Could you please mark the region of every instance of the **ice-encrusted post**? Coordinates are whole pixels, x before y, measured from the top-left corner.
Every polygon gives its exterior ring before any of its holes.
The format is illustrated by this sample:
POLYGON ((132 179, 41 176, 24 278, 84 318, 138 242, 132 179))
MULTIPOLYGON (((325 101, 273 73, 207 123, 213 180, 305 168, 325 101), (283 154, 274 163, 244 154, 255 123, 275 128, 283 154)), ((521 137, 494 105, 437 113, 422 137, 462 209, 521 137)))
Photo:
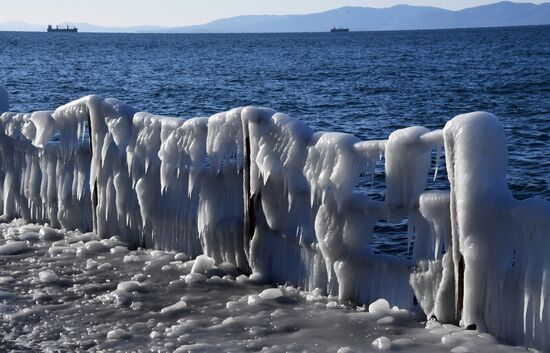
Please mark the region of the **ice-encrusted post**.
MULTIPOLYGON (((250 173, 251 167, 251 151, 248 121, 243 120, 242 124, 243 130, 244 155, 243 176, 243 200, 244 204, 243 213, 243 227, 244 251, 250 265, 250 244, 254 233, 255 227, 254 198, 251 194, 251 188, 250 181, 251 177, 250 173)), ((250 273, 250 268, 244 270, 250 273)))
MULTIPOLYGON (((92 202, 92 216, 93 232, 97 234, 97 212, 96 210, 98 202, 97 183, 97 177, 92 182, 94 186, 92 190, 91 200, 92 202)), ((92 139, 93 133, 91 120, 89 111, 88 109, 87 114, 88 133, 90 148, 91 158, 93 158, 94 148, 93 141, 93 137, 92 139)), ((94 174, 97 176, 97 173, 94 174)))
POLYGON ((504 130, 494 115, 482 112, 477 112, 458 116, 446 124, 444 131, 447 170, 451 188, 450 199, 453 247, 453 260, 455 264, 456 291, 456 314, 461 316, 462 325, 468 326, 480 326, 485 329, 484 307, 487 300, 487 278, 496 269, 491 267, 498 263, 499 245, 491 241, 499 228, 498 222, 504 210, 512 199, 511 195, 507 187, 506 176, 508 157, 504 130), (496 254, 491 259, 490 253, 496 254))

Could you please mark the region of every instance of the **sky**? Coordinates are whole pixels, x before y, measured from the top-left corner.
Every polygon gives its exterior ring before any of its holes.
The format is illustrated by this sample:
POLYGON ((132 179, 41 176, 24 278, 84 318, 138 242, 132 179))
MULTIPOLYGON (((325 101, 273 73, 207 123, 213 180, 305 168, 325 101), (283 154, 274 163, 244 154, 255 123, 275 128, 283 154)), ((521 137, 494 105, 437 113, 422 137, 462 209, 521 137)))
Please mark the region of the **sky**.
MULTIPOLYGON (((298 14, 319 12, 344 6, 388 7, 399 4, 433 6, 456 10, 496 2, 500 0, 343 0, 187 0, 0 0, 0 23, 19 21, 35 24, 55 24, 65 22, 78 23, 83 22, 106 26, 118 26, 123 27, 137 25, 183 26, 201 24, 217 19, 250 14, 298 14)), ((534 0, 533 3, 542 3, 549 0, 534 0)), ((528 2, 519 0, 515 2, 528 2)))

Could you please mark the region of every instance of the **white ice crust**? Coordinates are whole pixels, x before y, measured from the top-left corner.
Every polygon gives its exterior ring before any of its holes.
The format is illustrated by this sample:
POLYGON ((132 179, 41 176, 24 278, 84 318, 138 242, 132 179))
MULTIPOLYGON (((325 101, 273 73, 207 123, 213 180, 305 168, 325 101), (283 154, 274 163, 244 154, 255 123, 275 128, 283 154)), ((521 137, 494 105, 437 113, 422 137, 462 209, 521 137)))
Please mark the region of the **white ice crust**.
MULTIPOLYGON (((487 113, 465 114, 450 120, 442 131, 411 127, 395 131, 384 141, 362 141, 350 134, 312 131, 306 124, 270 109, 253 107, 239 108, 206 117, 188 119, 158 116, 138 111, 117 100, 88 96, 51 111, 31 113, 3 113, 0 118, 0 180, 3 218, 19 217, 69 229, 94 230, 102 239, 116 235, 132 246, 176 251, 192 258, 199 256, 186 280, 190 283, 207 278, 202 274, 228 263, 255 274, 250 278, 277 283, 291 283, 309 290, 368 305, 380 297, 402 308, 414 308, 414 294, 427 317, 435 316, 442 322, 462 321, 516 343, 550 349, 550 305, 549 256, 550 202, 539 200, 515 201, 506 185, 507 153, 504 132, 496 117, 487 113), (412 261, 374 253, 370 245, 376 221, 399 222, 408 219, 412 261), (385 161, 386 189, 385 201, 375 201, 356 189, 361 172, 373 173, 382 155, 385 161), (443 144, 451 191, 426 191, 429 171, 443 144)), ((9 245, 3 252, 25 251, 20 245, 9 245)), ((382 338, 375 345, 385 346, 382 338)))

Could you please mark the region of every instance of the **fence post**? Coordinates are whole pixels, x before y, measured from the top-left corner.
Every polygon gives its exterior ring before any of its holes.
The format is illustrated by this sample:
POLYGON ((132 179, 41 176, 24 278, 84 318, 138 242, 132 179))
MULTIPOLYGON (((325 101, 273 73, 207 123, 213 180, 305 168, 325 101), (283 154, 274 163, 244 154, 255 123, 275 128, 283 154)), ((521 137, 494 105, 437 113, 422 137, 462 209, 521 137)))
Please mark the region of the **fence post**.
POLYGON ((244 146, 243 181, 243 203, 244 201, 243 216, 244 223, 243 226, 243 244, 247 262, 247 268, 241 269, 247 273, 251 273, 250 263, 251 265, 250 252, 250 245, 254 234, 256 222, 255 207, 255 201, 251 194, 251 189, 250 182, 251 178, 250 174, 251 166, 251 151, 250 142, 248 121, 243 120, 243 140, 244 146))
MULTIPOLYGON (((96 179, 93 181, 94 185, 92 192, 91 198, 92 204, 92 212, 93 232, 97 234, 98 229, 97 228, 97 208, 98 202, 97 179, 97 174, 93 174, 96 175, 96 179)), ((93 133, 90 114, 89 107, 88 109, 87 113, 88 135, 89 133, 90 152, 91 160, 93 160, 94 154, 93 137, 93 133)))
POLYGON ((460 253, 460 259, 457 265, 458 267, 457 289, 456 302, 456 319, 458 323, 460 321, 463 308, 464 292, 464 275, 465 265, 463 256, 460 253))

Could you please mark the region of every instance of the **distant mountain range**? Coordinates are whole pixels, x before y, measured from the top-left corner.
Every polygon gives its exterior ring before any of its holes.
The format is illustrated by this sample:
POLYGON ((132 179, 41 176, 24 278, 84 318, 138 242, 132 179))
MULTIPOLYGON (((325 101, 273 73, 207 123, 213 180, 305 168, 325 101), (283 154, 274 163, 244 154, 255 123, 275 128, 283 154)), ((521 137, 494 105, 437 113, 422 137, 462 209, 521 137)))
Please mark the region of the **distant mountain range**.
MULTIPOLYGON (((67 23, 73 26, 77 26, 81 32, 171 33, 247 33, 254 32, 258 33, 267 32, 326 32, 333 27, 344 27, 354 31, 402 30, 427 29, 494 27, 538 25, 550 25, 550 2, 537 5, 530 3, 516 3, 505 1, 492 4, 455 11, 434 7, 399 5, 387 8, 351 7, 344 7, 319 13, 300 15, 258 15, 240 16, 213 21, 202 25, 179 27, 144 26, 124 27, 105 27, 84 23, 67 23)), ((23 31, 45 31, 46 25, 36 25, 19 22, 0 23, 0 30, 23 31)))

